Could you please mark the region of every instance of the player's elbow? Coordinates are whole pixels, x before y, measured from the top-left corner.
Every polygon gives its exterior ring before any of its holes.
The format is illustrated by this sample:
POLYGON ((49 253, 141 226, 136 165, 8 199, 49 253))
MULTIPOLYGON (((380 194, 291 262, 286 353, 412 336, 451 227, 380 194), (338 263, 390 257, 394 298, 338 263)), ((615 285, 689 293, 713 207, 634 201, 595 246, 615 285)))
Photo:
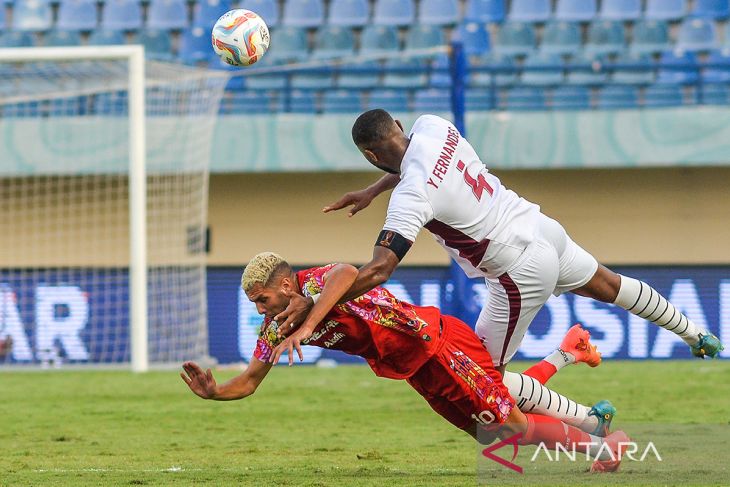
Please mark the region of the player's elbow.
POLYGON ((378 263, 380 264, 375 265, 369 269, 369 273, 368 280, 372 287, 380 286, 381 285, 388 281, 392 273, 393 269, 389 266, 383 263, 378 263))

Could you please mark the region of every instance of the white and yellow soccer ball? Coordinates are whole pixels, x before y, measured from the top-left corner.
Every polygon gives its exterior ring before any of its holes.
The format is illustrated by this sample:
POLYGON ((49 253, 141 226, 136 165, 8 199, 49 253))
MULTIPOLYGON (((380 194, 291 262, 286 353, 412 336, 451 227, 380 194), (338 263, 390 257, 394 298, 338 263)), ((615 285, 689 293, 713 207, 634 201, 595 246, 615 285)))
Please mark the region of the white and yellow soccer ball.
POLYGON ((262 18, 254 12, 244 9, 234 9, 221 16, 214 25, 212 32, 212 45, 215 52, 227 63, 234 66, 248 66, 260 60, 268 49, 270 41, 270 37, 268 27, 262 18))

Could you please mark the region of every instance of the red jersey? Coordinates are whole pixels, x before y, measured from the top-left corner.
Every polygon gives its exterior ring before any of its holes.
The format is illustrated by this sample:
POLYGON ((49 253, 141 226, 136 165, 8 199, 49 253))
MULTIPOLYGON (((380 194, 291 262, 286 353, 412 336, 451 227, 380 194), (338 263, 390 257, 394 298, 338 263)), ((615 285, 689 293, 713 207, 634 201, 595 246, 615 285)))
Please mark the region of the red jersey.
MULTIPOLYGON (((439 309, 434 307, 421 307, 396 299, 386 288, 376 287, 360 297, 334 307, 315 328, 310 338, 303 343, 363 357, 378 376, 396 379, 409 378, 434 355, 440 342, 441 316, 439 309)), ((322 267, 307 269, 297 273, 298 284, 305 296, 321 293, 324 283, 324 276, 336 263, 322 267)), ((274 347, 281 341, 276 338, 277 323, 266 318, 261 327, 254 355, 259 360, 266 361, 270 356, 274 347)))

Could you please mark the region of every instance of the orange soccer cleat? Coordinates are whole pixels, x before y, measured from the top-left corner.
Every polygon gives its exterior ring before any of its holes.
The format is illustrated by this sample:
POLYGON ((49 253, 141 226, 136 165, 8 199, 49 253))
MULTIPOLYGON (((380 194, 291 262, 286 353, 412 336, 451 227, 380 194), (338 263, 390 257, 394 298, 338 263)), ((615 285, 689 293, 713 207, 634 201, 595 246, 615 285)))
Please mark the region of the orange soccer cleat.
POLYGON ((597 347, 590 343, 590 333, 579 324, 574 324, 566 334, 559 348, 564 352, 569 353, 575 357, 577 363, 583 362, 587 364, 591 367, 597 367, 601 362, 601 354, 597 351, 597 347))
POLYGON ((594 473, 607 473, 617 471, 621 462, 622 456, 628 445, 630 438, 622 431, 618 430, 605 437, 604 441, 608 446, 612 453, 612 458, 607 460, 595 460, 589 470, 594 473))

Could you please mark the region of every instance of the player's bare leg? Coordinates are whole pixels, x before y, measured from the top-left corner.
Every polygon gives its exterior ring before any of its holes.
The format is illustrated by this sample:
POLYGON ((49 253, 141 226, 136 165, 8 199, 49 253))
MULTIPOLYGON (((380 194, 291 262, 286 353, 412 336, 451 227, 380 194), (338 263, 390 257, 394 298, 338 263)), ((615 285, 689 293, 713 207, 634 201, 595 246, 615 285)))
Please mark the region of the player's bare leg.
POLYGON ((707 330, 702 330, 654 289, 644 282, 625 276, 616 273, 599 264, 598 269, 589 282, 583 286, 572 291, 576 294, 619 306, 631 313, 674 333, 690 346, 693 355, 702 358, 706 356, 715 358, 724 348, 718 338, 707 330))

